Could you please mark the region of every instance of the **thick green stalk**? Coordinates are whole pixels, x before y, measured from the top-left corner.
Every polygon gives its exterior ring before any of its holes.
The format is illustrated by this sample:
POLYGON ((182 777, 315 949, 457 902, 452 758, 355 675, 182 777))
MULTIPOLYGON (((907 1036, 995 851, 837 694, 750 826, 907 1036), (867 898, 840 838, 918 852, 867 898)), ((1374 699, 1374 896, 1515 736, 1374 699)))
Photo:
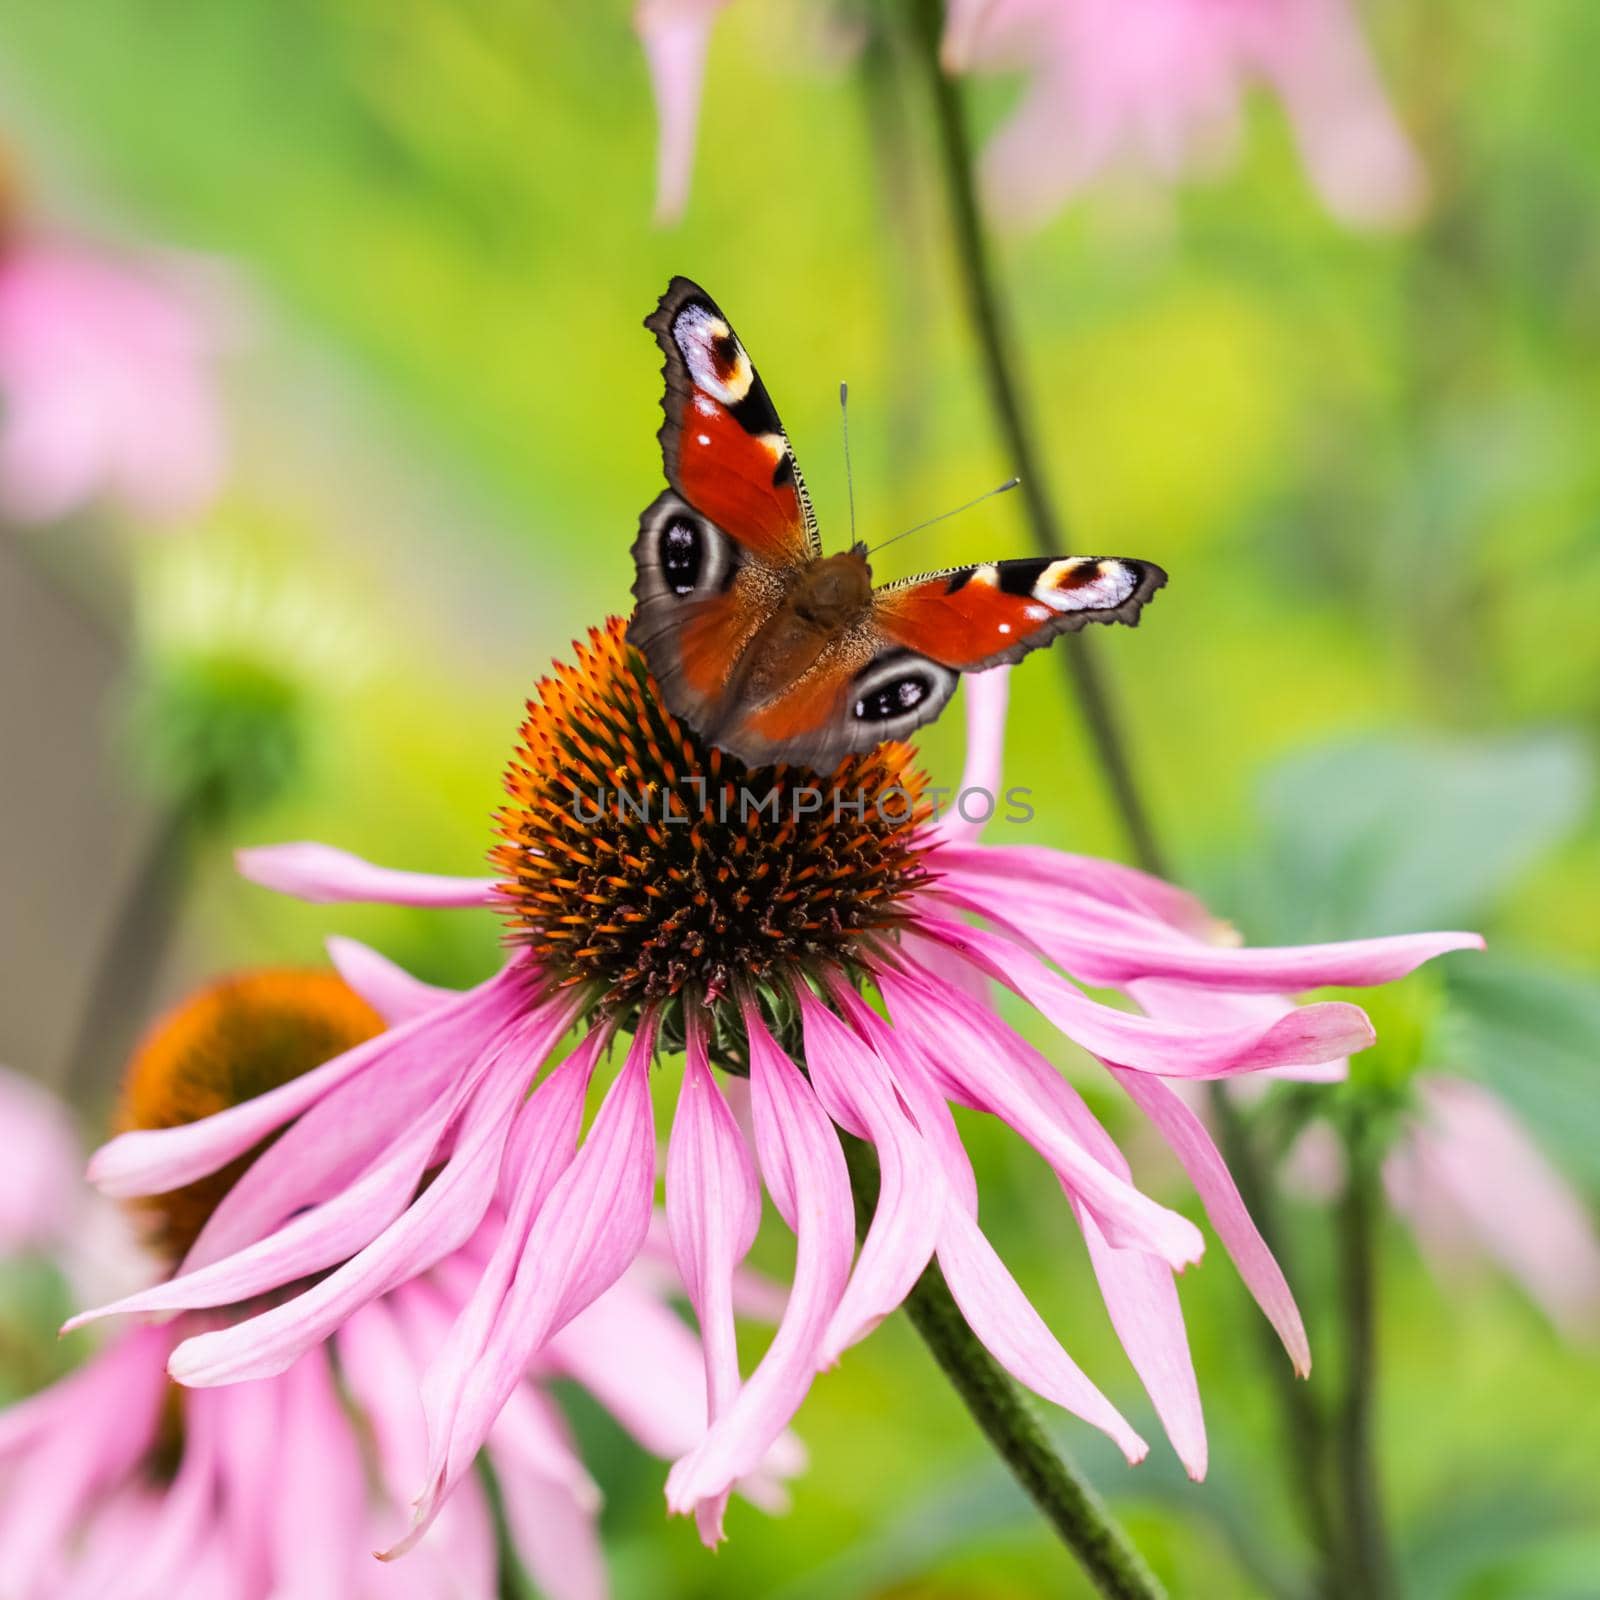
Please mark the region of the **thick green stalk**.
MULTIPOLYGON (((1107 1600, 1158 1600, 1165 1592, 1088 1481, 1051 1444, 1016 1385, 1000 1367, 968 1326, 936 1262, 930 1262, 903 1304, 907 1316, 993 1448, 1107 1600)), ((875 1153, 868 1144, 841 1134, 852 1179, 859 1231, 864 1238, 878 1198, 879 1175, 875 1153)))

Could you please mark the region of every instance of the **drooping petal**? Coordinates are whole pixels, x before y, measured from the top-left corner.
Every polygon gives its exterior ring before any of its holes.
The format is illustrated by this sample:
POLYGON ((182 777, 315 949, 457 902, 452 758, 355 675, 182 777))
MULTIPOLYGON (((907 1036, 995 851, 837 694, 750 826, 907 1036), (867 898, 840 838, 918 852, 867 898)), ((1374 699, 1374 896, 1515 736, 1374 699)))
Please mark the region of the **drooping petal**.
POLYGON ((1280 1337, 1299 1376, 1309 1375, 1311 1358, 1303 1320, 1282 1271, 1248 1213, 1224 1161, 1202 1123, 1171 1086, 1154 1077, 1112 1067, 1114 1078, 1151 1120, 1178 1159, 1198 1193, 1213 1227, 1249 1290, 1280 1337))
POLYGON ((453 877, 380 867, 336 847, 312 841, 240 849, 235 856, 238 871, 249 880, 264 887, 316 903, 364 902, 440 908, 482 907, 497 904, 496 880, 489 878, 453 877))
POLYGON ((1019 1382, 1106 1433, 1133 1464, 1149 1453, 1147 1445, 1069 1357, 1041 1319, 964 1208, 948 1200, 941 1219, 938 1258, 950 1290, 972 1330, 999 1363, 1019 1382))
POLYGON ((1038 1150, 1072 1193, 1085 1201, 1115 1243, 1150 1250, 1177 1268, 1199 1258, 1204 1244, 1193 1223, 1148 1198, 1090 1154, 1073 1132, 1064 1108, 1078 1098, 1053 1069, 991 1013, 980 1012, 971 1000, 930 976, 884 972, 877 978, 896 1025, 916 1044, 945 1093, 1000 1117, 1038 1150))
POLYGON ((1075 908, 1022 897, 1009 884, 998 892, 968 875, 952 872, 937 885, 940 894, 1018 934, 1085 983, 1119 988, 1137 979, 1166 979, 1243 991, 1291 993, 1322 987, 1378 985, 1402 978, 1423 963, 1449 951, 1483 948, 1482 937, 1465 931, 1435 932, 1280 948, 1228 946, 1175 936, 1173 930, 1138 914, 1081 901, 1075 908))
POLYGON ((1103 1060, 1164 1076, 1206 1078, 1334 1059, 1368 1047, 1376 1036, 1361 1008, 1344 1002, 1323 1002, 1299 1007, 1265 1026, 1249 1024, 1228 1028, 1200 1029, 1124 1012, 1090 999, 1016 943, 985 930, 926 916, 920 928, 963 954, 981 970, 1012 988, 1074 1041, 1103 1060))
POLYGON ((752 1098, 758 1157, 768 1192, 797 1239, 793 1286, 785 1312, 771 1345, 727 1412, 713 1423, 704 1440, 672 1467, 667 1480, 668 1509, 685 1514, 754 1471, 803 1399, 817 1366, 823 1335, 843 1293, 853 1252, 854 1214, 848 1174, 833 1126, 803 1077, 773 1039, 753 1001, 746 1002, 744 1012, 750 1044, 752 1098))
POLYGON ((825 1334, 819 1357, 824 1364, 833 1362, 902 1302, 934 1253, 945 1185, 934 1160, 897 1098, 888 1071, 871 1048, 821 1004, 805 986, 799 986, 806 1059, 816 1094, 837 1122, 871 1141, 878 1155, 881 1188, 875 1214, 849 1282, 825 1334))
MULTIPOLYGON (((369 1557, 350 1534, 366 1520, 366 1478, 354 1431, 343 1411, 326 1352, 317 1349, 275 1381, 281 1386, 279 1445, 284 1466, 272 1505, 274 1592, 283 1596, 348 1595, 355 1591, 369 1557)), ((233 1398, 228 1394, 207 1397, 213 1402, 233 1398)))
POLYGON ((484 1362, 514 1279, 528 1247, 531 1227, 552 1190, 573 1159, 582 1122, 586 1093, 598 1058, 610 1036, 607 1029, 595 1028, 573 1054, 545 1079, 519 1113, 502 1162, 502 1199, 509 1204, 504 1224, 492 1251, 438 1349, 430 1356, 421 1391, 433 1448, 453 1432, 457 1411, 473 1374, 484 1362))
POLYGON ((77 1202, 82 1153, 67 1107, 41 1085, 0 1066, 0 1134, 7 1152, 0 1184, 0 1253, 20 1252, 51 1245, 69 1231, 77 1202))
POLYGON ((608 1093, 582 1149, 557 1178, 529 1231, 525 1248, 480 1361, 469 1371, 441 1368, 439 1387, 429 1389, 430 1473, 417 1507, 413 1531, 395 1553, 409 1547, 432 1520, 445 1495, 471 1464, 502 1406, 520 1381, 533 1354, 548 1338, 616 1280, 637 1255, 647 1232, 654 1187, 654 1139, 648 1073, 655 1028, 648 1017, 641 1022, 624 1067, 608 1093), (446 1431, 434 1420, 440 1415, 451 1418, 446 1431))
MULTIPOLYGON (((487 1021, 504 1013, 510 990, 524 979, 525 971, 514 961, 495 977, 429 1013, 367 1041, 267 1093, 199 1121, 172 1128, 126 1132, 103 1145, 90 1160, 89 1178, 106 1193, 117 1198, 168 1192, 216 1171, 316 1104, 342 1083, 401 1054, 469 1060, 487 1021)), ((354 1138, 361 1130, 346 1130, 354 1138)))
POLYGON ((334 935, 326 939, 325 945, 332 963, 349 987, 377 1011, 390 1027, 431 1011, 455 996, 456 992, 422 982, 368 946, 345 936, 334 935))
MULTIPOLYGON (((686 1009, 685 1068, 667 1157, 666 1214, 679 1273, 700 1325, 707 1401, 705 1425, 726 1413, 740 1384, 733 1301, 733 1274, 753 1243, 760 1222, 760 1189, 749 1149, 712 1076, 698 1015, 686 1009)), ((721 1539, 724 1496, 700 1506, 697 1516, 706 1542, 713 1545, 721 1539)), ((681 1441, 669 1453, 680 1454, 694 1444, 692 1439, 681 1441)))
POLYGON ((1143 1251, 1118 1249, 1109 1245, 1090 1212, 1074 1198, 1073 1206, 1113 1328, 1152 1402, 1177 1455, 1191 1478, 1200 1482, 1207 1470, 1208 1451, 1198 1385, 1172 1271, 1165 1263, 1143 1251))
MULTIPOLYGON (((514 1550, 543 1595, 552 1600, 606 1600, 610 1592, 595 1511, 577 1502, 567 1489, 548 1480, 512 1469, 498 1473, 506 1524, 514 1550)), ((490 1458, 499 1466, 493 1450, 490 1458)))

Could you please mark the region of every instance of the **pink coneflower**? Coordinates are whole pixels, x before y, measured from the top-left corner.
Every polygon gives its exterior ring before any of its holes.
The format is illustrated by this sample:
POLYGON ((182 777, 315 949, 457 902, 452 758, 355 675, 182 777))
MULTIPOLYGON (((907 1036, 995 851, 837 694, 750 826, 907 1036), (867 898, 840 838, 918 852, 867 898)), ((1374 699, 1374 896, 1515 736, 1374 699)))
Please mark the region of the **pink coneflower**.
MULTIPOLYGON (((645 1242, 657 1174, 649 1073, 658 1051, 683 1049, 685 1062, 666 1161, 666 1219, 705 1346, 711 1426, 669 1473, 667 1500, 715 1538, 728 1488, 757 1467, 813 1380, 899 1303, 933 1256, 976 1334, 1018 1380, 1104 1430, 1135 1461, 1147 1446, 1055 1340, 979 1228, 976 1182, 950 1113, 952 1103, 990 1112, 1034 1146, 1058 1177, 1084 1236, 1113 1322, 1186 1466, 1204 1471, 1205 1436, 1172 1274, 1201 1255, 1200 1230, 1137 1191, 1116 1146, 1060 1072, 998 1017, 981 993, 996 978, 1106 1066, 1179 1152, 1221 1237, 1302 1370, 1309 1360, 1294 1304, 1208 1137, 1164 1080, 1214 1078, 1335 1059, 1372 1042, 1366 1014, 1347 1002, 1257 1009, 1248 996, 1396 978, 1436 953, 1479 943, 1471 934, 1428 934, 1291 950, 1238 950, 1204 942, 1210 919, 1191 898, 1142 872, 1037 847, 981 848, 959 817, 933 824, 910 750, 893 744, 843 763, 826 781, 783 767, 754 771, 703 744, 665 710, 646 668, 614 619, 538 688, 509 770, 493 879, 441 878, 380 868, 319 844, 246 851, 246 875, 304 898, 498 909, 513 947, 501 972, 283 1088, 185 1129, 123 1135, 94 1158, 96 1181, 124 1196, 191 1183, 291 1123, 239 1184, 172 1284, 112 1309, 201 1307, 297 1286, 261 1315, 181 1343, 170 1368, 184 1384, 215 1385, 276 1374, 369 1302, 464 1244, 498 1194, 508 1219, 487 1267, 422 1386, 431 1442, 416 1524, 424 1528, 468 1467, 535 1352, 626 1270, 645 1242), (731 1334, 731 1278, 757 1231, 761 1184, 798 1240, 792 1292, 773 1342, 747 1379, 740 1374, 731 1334), (881 1173, 880 1200, 858 1256, 842 1130, 873 1145, 881 1173), (1145 1016, 1091 998, 1057 967, 1099 987, 1153 985, 1169 1015, 1145 1016), (584 1099, 613 1035, 633 1038, 581 1145, 584 1099), (749 1081, 750 1141, 718 1085, 717 1067, 749 1081), (1238 1010, 1212 1020, 1218 995, 1238 1010)), ((995 791, 1004 678, 975 680, 967 791, 995 791)))
POLYGON ((103 498, 114 502, 139 521, 175 522, 198 514, 216 494, 223 476, 225 447, 214 373, 217 331, 192 276, 164 263, 120 261, 77 244, 24 237, 0 242, 0 516, 24 524, 54 521, 103 498))
MULTIPOLYGON (((0 1593, 22 1597, 123 1595, 132 1600, 290 1595, 451 1597, 492 1600, 503 1591, 485 1486, 471 1474, 412 1559, 393 1568, 371 1558, 405 1532, 404 1502, 428 1461, 420 1384, 491 1260, 504 1215, 493 1205, 462 1248, 357 1309, 326 1345, 310 1349, 277 1376, 228 1388, 182 1390, 165 1370, 176 1346, 226 1319, 192 1314, 122 1332, 76 1373, 0 1416, 0 1593)), ((595 1524, 600 1496, 540 1379, 566 1376, 588 1387, 647 1448, 671 1456, 690 1446, 704 1425, 705 1393, 699 1345, 642 1270, 619 1281, 541 1350, 536 1364, 520 1375, 484 1442, 514 1547, 541 1589, 556 1600, 603 1600, 608 1587, 595 1524)), ((221 980, 191 997, 153 1029, 128 1071, 119 1121, 132 1128, 173 1127, 295 1080, 332 1054, 378 1036, 380 1014, 333 973, 267 970, 221 980)), ((137 1203, 150 1248, 170 1265, 234 1225, 240 1200, 262 1193, 249 1151, 212 1175, 137 1203)), ((357 947, 343 948, 344 965, 386 1010, 399 1015, 435 997, 357 947)), ((781 1489, 769 1475, 746 1486, 775 1500, 781 1489)))
POLYGON ((1022 221, 1040 221, 1107 168, 1126 161, 1170 181, 1192 166, 1215 165, 1236 146, 1244 90, 1252 79, 1266 83, 1283 103, 1303 160, 1321 197, 1335 216, 1355 224, 1386 225, 1410 220, 1422 204, 1426 184, 1416 154, 1388 105, 1348 0, 951 0, 942 52, 947 70, 1023 70, 1030 78, 1021 105, 984 152, 984 178, 997 209, 1022 221))

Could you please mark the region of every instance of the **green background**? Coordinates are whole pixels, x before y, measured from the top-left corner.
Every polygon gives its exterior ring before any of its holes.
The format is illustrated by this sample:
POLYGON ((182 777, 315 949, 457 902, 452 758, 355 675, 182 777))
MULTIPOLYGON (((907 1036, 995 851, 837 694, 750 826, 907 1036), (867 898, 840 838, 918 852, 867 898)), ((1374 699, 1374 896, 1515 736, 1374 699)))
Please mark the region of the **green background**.
MULTIPOLYGON (((640 321, 673 271, 698 277, 733 316, 784 416, 831 548, 848 536, 836 386, 850 380, 857 511, 870 540, 962 501, 1005 475, 956 285, 924 104, 915 82, 877 77, 846 26, 805 5, 739 0, 714 35, 691 205, 678 226, 652 225, 653 107, 625 8, 426 0, 76 0, 4 7, 0 126, 40 213, 63 226, 220 256, 234 273, 241 333, 225 364, 236 470, 198 538, 306 602, 341 646, 319 653, 293 629, 256 641, 294 691, 296 745, 196 864, 164 989, 241 961, 315 958, 326 930, 363 936, 429 979, 475 982, 497 955, 488 916, 292 906, 235 879, 224 843, 319 837, 396 866, 477 871, 523 696, 568 640, 629 603, 629 543, 657 484, 658 359, 640 321)), ((1138 631, 1096 634, 1148 798, 1179 875, 1252 939, 1333 937, 1464 923, 1492 936, 1487 957, 1454 957, 1374 1010, 1420 1043, 1373 1051, 1358 1070, 1399 1080, 1416 1065, 1482 1077, 1508 1097, 1591 1198, 1600 1180, 1595 1071, 1600 848, 1589 774, 1600 704, 1600 577, 1600 10, 1586 0, 1481 8, 1396 0, 1370 18, 1389 90, 1431 173, 1435 203, 1418 228, 1391 238, 1341 232, 1311 195, 1276 108, 1255 99, 1240 164, 1221 180, 1174 193, 1110 182, 1040 231, 998 245, 1049 473, 1080 551, 1152 557, 1173 575, 1138 631)), ((995 1467, 908 1328, 894 1318, 817 1384, 797 1423, 813 1459, 783 1520, 736 1505, 717 1556, 660 1511, 661 1470, 579 1397, 569 1397, 608 1502, 603 1526, 622 1597, 1081 1594, 1081 1584, 995 1467)), ((1440 1284, 1394 1224, 1385 1231, 1380 1443, 1410 1593, 1478 1599, 1593 1595, 1600 1562, 1596 1366, 1501 1280, 1440 1284)), ((1178 1595, 1290 1593, 1299 1556, 1253 1311, 1219 1248, 1181 1285, 1213 1443, 1207 1484, 1184 1481, 1112 1336, 1058 1189, 1019 1141, 968 1122, 988 1230, 1073 1354, 1154 1442, 1151 1461, 1130 1472, 1084 1427, 1050 1416, 1178 1595)), ((1055 663, 1036 657, 1015 674, 1006 781, 1034 790, 1029 841, 1116 856, 1126 848, 1055 663)), ((880 575, 1030 552, 1015 495, 897 545, 880 575)), ((1295 1258, 1323 1395, 1337 1382, 1327 1215, 1294 1201, 1295 1258)), ((1170 1165, 1088 1067, 1051 1043, 1128 1146, 1146 1188, 1193 1211, 1170 1165)), ((152 543, 95 525, 57 547, 138 587, 165 557, 152 543)), ((962 717, 954 709, 921 743, 941 782, 959 772, 962 717)), ((159 663, 133 661, 127 681, 155 674, 134 744, 160 746, 159 663)), ((126 761, 129 805, 160 803, 160 762, 126 761)), ((1003 116, 1013 90, 985 82, 971 96, 981 128, 1003 116)), ((757 1259, 781 1273, 787 1242, 770 1218, 757 1259)))

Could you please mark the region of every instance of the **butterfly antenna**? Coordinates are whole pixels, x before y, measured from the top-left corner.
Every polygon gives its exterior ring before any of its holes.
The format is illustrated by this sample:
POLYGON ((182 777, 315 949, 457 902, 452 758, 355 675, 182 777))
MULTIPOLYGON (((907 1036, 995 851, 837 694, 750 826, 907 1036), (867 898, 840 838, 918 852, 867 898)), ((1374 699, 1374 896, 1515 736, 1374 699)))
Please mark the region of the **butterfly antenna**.
POLYGON ((1021 481, 1019 477, 1014 476, 1001 484, 968 502, 913 526, 881 542, 868 551, 869 555, 913 533, 971 509, 989 498, 1018 487, 1021 481))
POLYGON ((853 546, 856 542, 856 523, 853 490, 853 476, 849 443, 847 402, 848 388, 846 381, 840 383, 841 424, 849 501, 851 541, 853 546))

